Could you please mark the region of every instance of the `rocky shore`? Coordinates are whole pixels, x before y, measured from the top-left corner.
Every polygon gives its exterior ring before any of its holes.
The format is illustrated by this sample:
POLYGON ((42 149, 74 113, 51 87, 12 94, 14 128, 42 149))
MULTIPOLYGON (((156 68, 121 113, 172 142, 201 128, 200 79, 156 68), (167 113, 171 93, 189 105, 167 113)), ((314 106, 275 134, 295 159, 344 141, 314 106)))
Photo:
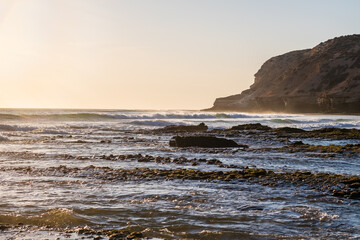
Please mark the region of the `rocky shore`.
MULTIPOLYGON (((20 168, 0 168, 0 171, 13 171, 40 176, 79 176, 77 175, 106 180, 126 181, 133 180, 163 180, 167 181, 178 180, 219 181, 251 181, 261 184, 275 187, 280 184, 291 184, 295 186, 306 185, 325 194, 353 199, 360 199, 360 175, 344 175, 303 171, 277 172, 267 169, 245 166, 224 164, 221 160, 215 158, 211 159, 179 157, 175 158, 137 154, 119 155, 106 155, 87 157, 66 156, 67 159, 76 158, 80 160, 92 159, 96 158, 111 161, 134 161, 143 163, 172 164, 187 166, 197 166, 202 164, 213 165, 226 169, 226 171, 203 171, 191 169, 167 169, 147 168, 125 169, 115 169, 108 167, 98 167, 91 165, 84 168, 70 168, 66 166, 50 167, 45 169, 28 167, 20 168)), ((193 151, 211 149, 215 148, 217 153, 222 151, 231 153, 240 147, 242 151, 261 151, 265 153, 269 151, 295 153, 300 152, 314 154, 324 157, 331 157, 331 154, 339 154, 347 157, 360 155, 360 144, 334 145, 318 145, 304 144, 300 139, 351 139, 360 140, 360 130, 354 129, 330 128, 317 129, 308 131, 298 128, 283 127, 279 128, 273 128, 258 123, 239 125, 226 129, 215 129, 208 131, 208 127, 203 123, 197 126, 184 126, 168 127, 154 130, 158 134, 177 134, 175 138, 186 139, 191 142, 195 140, 195 144, 186 144, 178 151, 193 151), (271 138, 278 139, 284 144, 280 147, 253 147, 236 143, 235 141, 225 138, 218 138, 219 135, 229 137, 246 135, 256 138, 271 138), (196 130, 200 125, 201 131, 196 130), (224 147, 224 143, 231 151, 224 147), (197 141, 201 142, 200 147, 197 141), (290 140, 297 139, 297 141, 290 140)), ((168 146, 175 148, 179 147, 171 139, 168 146)))
MULTIPOLYGON (((265 157, 269 154, 287 154, 289 158, 296 158, 306 156, 310 158, 325 159, 338 158, 344 161, 351 161, 360 157, 360 130, 344 128, 323 128, 308 130, 292 127, 272 127, 255 122, 223 128, 210 129, 204 122, 197 125, 173 125, 151 130, 141 130, 138 135, 154 136, 158 139, 168 139, 164 142, 150 144, 160 144, 157 153, 151 152, 144 154, 138 152, 119 154, 112 153, 92 155, 84 154, 80 155, 72 154, 52 155, 53 159, 83 163, 83 166, 71 165, 61 165, 41 167, 37 166, 0 166, 0 173, 13 173, 17 176, 28 176, 34 179, 50 179, 54 178, 69 179, 64 185, 76 184, 81 185, 89 182, 112 183, 116 185, 123 185, 130 182, 152 184, 170 183, 172 185, 189 186, 206 183, 215 186, 226 184, 235 186, 248 185, 252 191, 256 188, 264 187, 270 192, 275 192, 281 189, 293 189, 306 192, 311 191, 319 198, 341 203, 346 201, 356 205, 360 200, 360 175, 350 174, 339 174, 322 171, 316 171, 275 168, 270 169, 252 164, 246 165, 238 163, 239 157, 243 154, 254 153, 250 156, 265 157), (332 144, 324 145, 316 143, 326 140, 336 143, 340 141, 353 142, 353 144, 332 144), (113 167, 120 163, 123 167, 113 167)), ((56 222, 52 218, 46 218, 44 213, 39 217, 19 218, 13 217, 10 224, 0 224, 0 233, 5 233, 21 231, 59 232, 63 238, 84 239, 145 239, 162 236, 163 233, 151 233, 146 226, 139 225, 112 229, 95 225, 83 227, 68 227, 69 221, 56 222)), ((45 154, 24 154, 16 157, 45 158, 45 154)), ((144 139, 135 137, 124 139, 136 144, 143 143, 144 139)), ((98 141, 97 145, 111 144, 112 141, 98 141)), ((260 197, 264 198, 267 193, 260 192, 260 197)), ((199 235, 194 234, 194 239, 200 239, 199 235)), ((72 214, 69 219, 77 221, 72 214)), ((11 156, 16 153, 6 153, 11 156)), ((156 199, 160 197, 150 195, 156 199)), ((168 237, 163 239, 172 239, 168 237)))

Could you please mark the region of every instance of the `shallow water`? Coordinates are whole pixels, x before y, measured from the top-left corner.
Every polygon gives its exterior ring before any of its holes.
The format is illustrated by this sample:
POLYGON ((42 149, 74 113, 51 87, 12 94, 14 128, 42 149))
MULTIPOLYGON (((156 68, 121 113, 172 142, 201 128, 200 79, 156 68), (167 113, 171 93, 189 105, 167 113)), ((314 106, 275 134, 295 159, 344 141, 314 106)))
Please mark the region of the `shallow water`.
MULTIPOLYGON (((333 157, 321 157, 321 152, 316 155, 302 152, 294 153, 260 150, 264 147, 275 148, 298 139, 279 140, 268 136, 241 135, 231 138, 239 143, 248 145, 255 151, 244 151, 233 149, 209 151, 194 149, 174 149, 167 145, 173 134, 155 134, 147 131, 172 124, 198 124, 202 121, 211 128, 225 128, 244 123, 260 123, 274 127, 296 127, 306 129, 329 127, 360 128, 360 117, 352 116, 228 113, 224 114, 187 111, 170 111, 164 112, 144 111, 0 110, 0 224, 12 226, 0 232, 0 239, 75 239, 86 236, 66 232, 66 230, 86 226, 93 229, 114 229, 127 228, 133 231, 141 231, 145 236, 155 239, 189 238, 202 239, 305 239, 309 238, 324 239, 360 239, 360 201, 330 196, 305 186, 299 187, 289 184, 272 187, 244 181, 157 180, 147 179, 121 179, 113 176, 113 170, 142 168, 161 169, 175 169, 179 168, 224 171, 241 169, 245 166, 263 168, 276 171, 304 170, 355 175, 360 174, 360 160, 358 155, 337 155, 333 157), (195 166, 188 163, 180 164, 172 163, 141 162, 131 158, 120 160, 115 156, 139 153, 143 155, 177 158, 217 159, 230 168, 202 163, 195 166), (116 157, 106 159, 111 154, 116 157)), ((305 143, 326 145, 333 144, 343 145, 360 143, 360 139, 350 140, 307 139, 305 143)))

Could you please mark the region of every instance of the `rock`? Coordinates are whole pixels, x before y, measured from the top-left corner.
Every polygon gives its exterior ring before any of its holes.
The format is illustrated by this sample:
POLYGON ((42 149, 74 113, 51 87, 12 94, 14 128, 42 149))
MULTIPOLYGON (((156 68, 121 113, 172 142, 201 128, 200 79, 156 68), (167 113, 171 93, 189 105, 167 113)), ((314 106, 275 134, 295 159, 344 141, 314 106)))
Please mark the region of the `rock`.
POLYGON ((323 128, 319 129, 316 129, 308 132, 307 135, 310 137, 317 137, 335 139, 360 139, 360 130, 358 129, 354 129, 336 128, 323 128))
POLYGON ((115 233, 109 236, 109 240, 121 240, 126 239, 124 235, 124 234, 119 233, 115 233))
POLYGON ((0 227, 0 231, 4 231, 10 228, 10 226, 6 225, 2 225, 1 223, 0 227))
POLYGON ((357 155, 360 151, 360 145, 358 144, 352 145, 354 144, 348 144, 344 146, 342 145, 332 145, 334 144, 328 145, 315 145, 305 144, 301 141, 296 141, 289 145, 288 145, 277 149, 281 151, 294 152, 312 152, 327 153, 348 154, 348 156, 353 156, 357 155))
POLYGON ((297 146, 302 146, 305 144, 301 141, 296 141, 291 144, 289 145, 294 147, 297 146))
POLYGON ((255 82, 249 89, 244 91, 240 94, 216 99, 213 107, 206 110, 217 111, 276 112, 305 113, 360 113, 360 34, 338 37, 322 43, 311 49, 295 51, 271 58, 262 65, 260 69, 255 75, 255 82))
POLYGON ((353 183, 349 185, 349 187, 354 188, 360 188, 360 183, 353 183))
POLYGON ((186 132, 206 132, 208 128, 204 123, 200 123, 199 125, 189 125, 191 126, 185 125, 173 125, 167 126, 163 128, 155 130, 156 132, 165 133, 172 133, 177 132, 175 133, 186 132))
POLYGON ((216 159, 210 159, 206 161, 206 164, 211 165, 221 165, 222 163, 220 160, 216 159))
POLYGON ((126 239, 138 239, 143 238, 143 234, 140 232, 134 232, 130 233, 130 234, 126 236, 126 239))
POLYGON ((259 123, 256 123, 252 124, 246 124, 234 126, 229 130, 262 130, 264 131, 273 129, 271 127, 263 125, 259 123))
POLYGON ((306 132, 305 130, 297 128, 285 127, 281 127, 283 128, 278 128, 274 129, 275 131, 283 133, 302 133, 306 132))
POLYGON ((241 147, 246 148, 249 146, 245 145, 240 145, 233 141, 228 139, 215 137, 213 136, 186 136, 182 137, 180 136, 176 136, 170 142, 170 146, 173 147, 196 147, 213 148, 234 147, 241 147))
POLYGON ((360 192, 358 191, 352 191, 349 196, 350 199, 360 199, 360 192))

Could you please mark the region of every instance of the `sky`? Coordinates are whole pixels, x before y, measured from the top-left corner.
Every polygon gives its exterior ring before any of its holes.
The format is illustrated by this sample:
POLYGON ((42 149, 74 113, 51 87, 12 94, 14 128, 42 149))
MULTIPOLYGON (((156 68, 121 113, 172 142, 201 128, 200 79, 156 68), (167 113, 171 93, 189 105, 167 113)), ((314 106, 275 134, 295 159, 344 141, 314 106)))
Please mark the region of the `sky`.
POLYGON ((247 0, 50 0, 0 0, 0 108, 74 108, 97 109, 201 109, 211 107, 216 98, 237 94, 248 88, 254 82, 254 75, 268 58, 294 50, 311 48, 324 41, 339 36, 360 33, 360 0, 247 0))

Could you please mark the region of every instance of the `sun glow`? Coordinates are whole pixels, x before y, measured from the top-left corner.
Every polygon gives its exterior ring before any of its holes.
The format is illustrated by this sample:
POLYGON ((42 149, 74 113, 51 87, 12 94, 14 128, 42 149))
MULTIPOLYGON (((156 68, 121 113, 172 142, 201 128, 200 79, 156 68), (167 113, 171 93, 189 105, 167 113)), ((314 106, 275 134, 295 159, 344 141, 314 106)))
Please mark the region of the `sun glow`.
MULTIPOLYGON (((196 109, 210 107, 215 98, 239 93, 252 83, 254 74, 265 60, 272 56, 289 50, 310 47, 321 40, 340 34, 331 32, 315 33, 313 38, 307 42, 302 39, 298 41, 293 37, 282 35, 272 41, 256 29, 269 29, 264 20, 268 14, 254 16, 260 5, 240 1, 223 4, 213 1, 195 3, 191 1, 119 1, 107 0, 103 1, 37 0, 2 0, 0 4, 0 107, 95 108, 107 108, 196 109)), ((285 31, 289 26, 284 24, 280 14, 273 27, 274 31, 285 31)), ((276 4, 269 7, 276 11, 276 4)), ((307 23, 295 23, 300 25, 307 23)))

